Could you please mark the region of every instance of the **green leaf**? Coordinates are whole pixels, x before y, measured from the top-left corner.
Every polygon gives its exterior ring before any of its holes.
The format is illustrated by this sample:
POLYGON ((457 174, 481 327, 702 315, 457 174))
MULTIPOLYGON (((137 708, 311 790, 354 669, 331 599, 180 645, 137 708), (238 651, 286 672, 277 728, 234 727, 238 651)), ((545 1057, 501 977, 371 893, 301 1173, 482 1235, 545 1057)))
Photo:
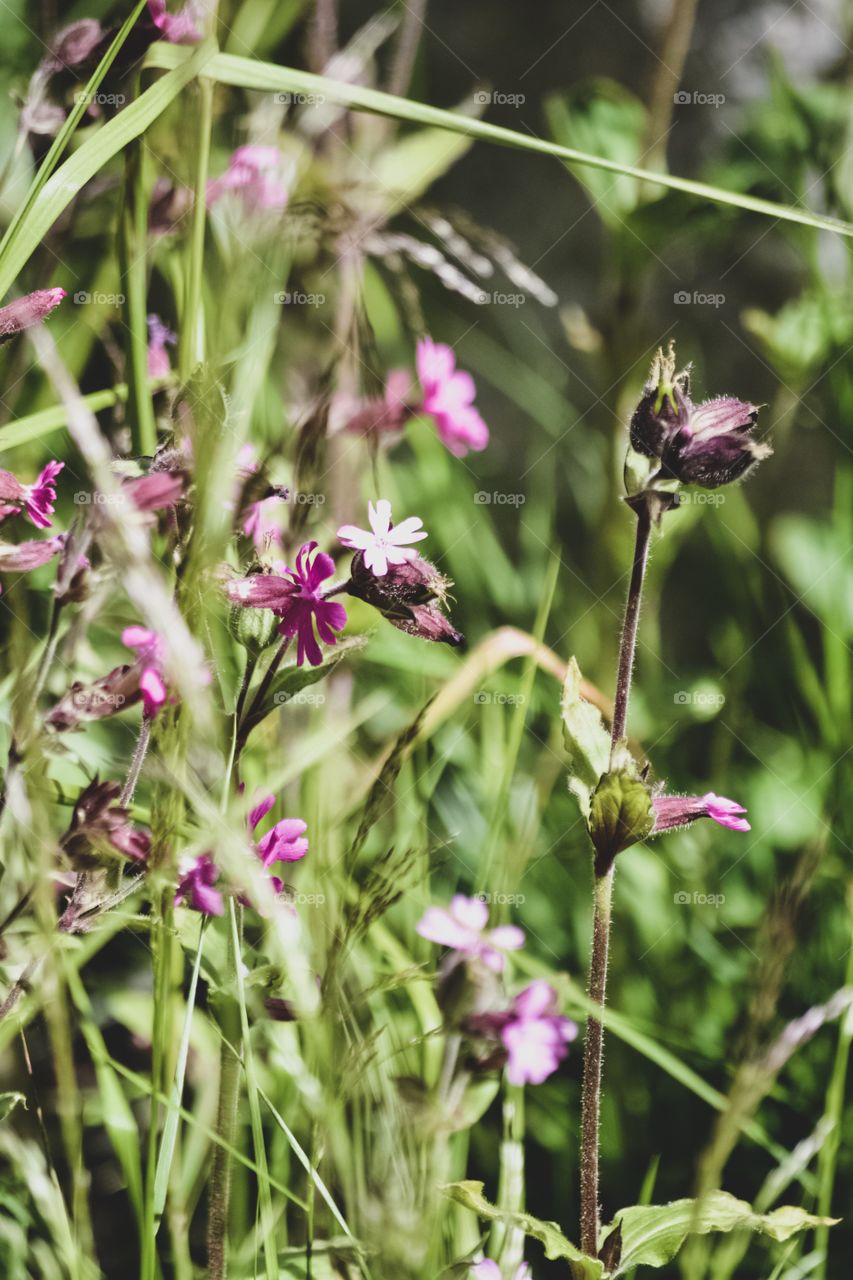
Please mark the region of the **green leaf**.
MULTIPOLYGON (((640 101, 620 85, 602 78, 583 85, 564 95, 555 95, 546 100, 545 110, 552 134, 560 143, 629 166, 635 165, 641 158, 647 121, 647 111, 640 101)), ((609 224, 620 223, 637 205, 640 185, 635 179, 624 176, 616 178, 599 170, 569 166, 588 192, 597 212, 609 224)))
POLYGON ((590 834, 597 853, 596 865, 599 874, 608 868, 618 853, 645 838, 653 828, 654 816, 649 789, 636 775, 635 769, 620 767, 604 775, 592 796, 589 820, 590 834))
MULTIPOLYGON (((853 224, 802 208, 786 205, 669 174, 642 169, 605 157, 594 155, 461 114, 327 77, 227 54, 216 54, 206 65, 204 75, 221 83, 252 90, 323 95, 330 100, 352 109, 363 110, 415 123, 444 129, 476 139, 549 156, 632 178, 773 218, 828 230, 847 236, 853 236, 853 224)), ((149 48, 145 65, 163 68, 177 68, 187 59, 187 50, 177 45, 158 43, 149 48)))
POLYGON ((838 1220, 817 1217, 796 1206, 785 1206, 766 1214, 755 1214, 748 1202, 739 1200, 727 1192, 714 1191, 697 1202, 693 1199, 684 1199, 660 1206, 633 1206, 619 1211, 612 1222, 602 1229, 602 1243, 614 1231, 621 1229, 622 1246, 620 1262, 614 1276, 619 1276, 639 1265, 658 1267, 666 1265, 675 1257, 688 1235, 731 1231, 745 1228, 768 1236, 778 1242, 784 1242, 798 1232, 818 1226, 834 1225, 838 1220))
POLYGON ((490 1203, 483 1195, 483 1183, 476 1181, 462 1181, 443 1186, 443 1192, 452 1199, 486 1220, 501 1222, 511 1229, 516 1229, 538 1240, 543 1246, 546 1258, 550 1260, 567 1259, 570 1263, 572 1280, 600 1280, 604 1275, 604 1267, 600 1261, 583 1253, 564 1236, 556 1223, 539 1220, 526 1213, 507 1212, 490 1203))
POLYGON ((273 680, 263 703, 246 723, 248 728, 253 728, 275 709, 292 702, 299 693, 328 676, 342 660, 363 648, 367 642, 367 637, 353 636, 338 642, 335 646, 324 653, 323 662, 318 666, 304 665, 300 667, 293 664, 284 667, 273 680))
POLYGON ((14 1091, 0 1093, 0 1121, 7 1119, 12 1112, 18 1105, 22 1105, 26 1110, 26 1099, 24 1094, 14 1091))
POLYGON ((26 221, 22 223, 14 240, 9 243, 0 263, 0 298, 8 292, 24 266, 59 217, 87 182, 132 140, 144 132, 165 110, 187 84, 205 68, 213 53, 216 44, 206 40, 186 58, 181 58, 175 68, 140 95, 134 103, 122 110, 101 128, 52 174, 32 203, 26 221))
POLYGON ((441 129, 428 128, 411 134, 403 138, 371 162, 370 176, 381 187, 381 194, 373 200, 389 217, 419 197, 460 158, 470 149, 473 140, 441 129))
POLYGON ((569 788, 576 795, 585 818, 589 819, 591 794, 597 787, 608 765, 610 752, 610 738, 598 709, 582 697, 580 690, 582 678, 576 659, 572 657, 569 661, 561 697, 564 745, 570 758, 569 788))

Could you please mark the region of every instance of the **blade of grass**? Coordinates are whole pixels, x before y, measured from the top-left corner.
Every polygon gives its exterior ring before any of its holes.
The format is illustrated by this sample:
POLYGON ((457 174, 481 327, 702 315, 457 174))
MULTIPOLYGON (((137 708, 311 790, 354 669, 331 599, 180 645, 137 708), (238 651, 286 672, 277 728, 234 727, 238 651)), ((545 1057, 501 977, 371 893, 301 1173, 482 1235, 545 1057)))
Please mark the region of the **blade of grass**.
MULTIPOLYGON (((728 190, 698 181, 627 165, 457 113, 327 77, 228 54, 217 54, 207 65, 205 75, 221 83, 252 90, 320 95, 343 106, 464 134, 473 138, 635 178, 644 182, 780 220, 853 236, 853 224, 811 211, 728 190)), ((179 67, 186 58, 186 51, 179 46, 157 43, 149 50, 145 65, 166 69, 179 67)))
POLYGON ((155 1224, 156 1232, 165 1207, 172 1162, 177 1138, 180 1119, 179 1106, 183 1094, 192 1024, 203 949, 205 929, 207 918, 203 916, 199 932, 199 937, 187 999, 187 1008, 179 1046, 175 1081, 166 1117, 157 1160, 153 1191, 155 1224))
POLYGON ((78 96, 74 106, 58 132, 32 181, 26 196, 13 217, 0 243, 0 269, 5 263, 6 255, 10 253, 21 228, 29 217, 34 204, 48 179, 54 171, 73 133, 89 106, 93 97, 126 40, 146 4, 146 0, 139 0, 122 25, 84 89, 78 96))
POLYGON ((0 260, 0 297, 7 293, 29 259, 61 214, 87 182, 130 142, 144 132, 175 99, 186 85, 201 72, 212 56, 216 44, 209 40, 198 46, 187 58, 181 59, 175 69, 144 91, 134 103, 122 110, 89 139, 49 177, 35 198, 15 237, 0 260))
POLYGON ((279 1274, 270 1183, 264 1143, 263 1126, 259 1102, 259 1089, 256 1075, 245 996, 240 937, 237 914, 237 906, 232 896, 229 903, 232 944, 236 958, 236 989, 242 1029, 243 1059, 255 1157, 258 1168, 258 1191, 261 1214, 261 1231, 267 1280, 278 1280, 279 1274))

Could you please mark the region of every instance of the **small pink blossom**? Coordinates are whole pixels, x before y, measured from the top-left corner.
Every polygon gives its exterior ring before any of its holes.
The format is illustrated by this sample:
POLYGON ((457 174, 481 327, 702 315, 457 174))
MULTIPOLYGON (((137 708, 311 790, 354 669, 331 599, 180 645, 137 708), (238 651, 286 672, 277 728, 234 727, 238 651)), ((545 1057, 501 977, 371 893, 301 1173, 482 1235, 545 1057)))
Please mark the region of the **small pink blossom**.
POLYGON ((142 694, 144 717, 153 718, 169 699, 165 676, 166 649, 164 640, 155 632, 135 624, 124 629, 121 636, 122 642, 126 647, 136 650, 141 672, 139 682, 139 687, 142 694))
POLYGON ((651 835, 685 826, 702 817, 709 817, 723 827, 740 832, 751 831, 750 823, 742 816, 748 811, 735 801, 710 792, 702 796, 661 795, 652 797, 654 824, 651 835))
POLYGON ((0 308, 0 343, 7 341, 20 332, 44 320, 59 305, 66 295, 66 291, 59 286, 32 292, 0 308))
POLYGON ((506 1071, 508 1080, 515 1085, 541 1083, 553 1073, 568 1052, 568 1044, 576 1038, 578 1029, 575 1023, 557 1013, 558 1003, 557 993, 546 981, 540 979, 534 981, 515 998, 510 1017, 501 1030, 501 1038, 508 1055, 506 1071))
POLYGON ((335 634, 346 626, 347 616, 344 607, 337 602, 325 599, 321 589, 322 582, 334 574, 334 563, 331 557, 317 550, 317 542, 311 541, 302 546, 297 556, 295 570, 283 564, 276 565, 276 573, 252 575, 226 583, 224 590, 231 602, 244 607, 269 608, 280 618, 279 633, 287 638, 297 637, 297 665, 303 665, 306 657, 311 665, 318 666, 324 659, 316 637, 331 646, 338 640, 335 634))
MULTIPOLYGON (((292 862, 300 860, 306 856, 309 846, 305 833, 307 829, 306 823, 300 819, 282 819, 260 838, 254 846, 264 867, 268 868, 278 861, 292 862)), ((269 794, 249 812, 249 830, 254 831, 275 803, 275 797, 269 794)))
POLYGON ((167 378, 171 371, 171 364, 167 348, 176 344, 177 338, 174 332, 168 328, 156 314, 149 314, 147 320, 149 337, 148 354, 148 376, 153 379, 167 378))
POLYGON ((160 32, 164 40, 172 43, 183 44, 199 42, 203 37, 198 25, 205 15, 207 6, 197 0, 190 0, 179 12, 172 14, 167 11, 166 0, 148 0, 148 11, 155 26, 160 32))
POLYGON ((391 525, 391 503, 381 498, 374 509, 373 503, 369 502, 369 521, 372 529, 368 531, 352 525, 345 525, 338 529, 337 536, 343 545, 363 553, 364 565, 377 577, 384 577, 388 572, 389 565, 398 566, 415 558, 417 554, 413 547, 407 545, 421 540, 427 536, 419 517, 411 517, 396 525, 391 525))
POLYGON ((416 927, 419 935, 438 945, 449 948, 463 955, 478 959, 493 972, 501 972, 505 965, 505 952, 521 948, 524 944, 524 933, 520 928, 510 925, 499 926, 487 931, 489 908, 481 899, 455 895, 451 901, 449 909, 429 907, 416 927))
POLYGON ((40 567, 62 551, 65 544, 65 535, 59 535, 44 539, 34 539, 15 544, 0 543, 0 573, 21 573, 40 567))
POLYGON ((34 483, 30 485, 23 484, 11 473, 0 469, 0 519, 12 514, 18 514, 23 510, 37 528, 51 528, 52 522, 48 517, 53 514, 56 497, 56 478, 66 464, 53 460, 45 466, 34 483))
POLYGON ((204 853, 183 864, 179 871, 180 877, 175 898, 175 905, 187 904, 193 909, 207 915, 221 916, 224 911, 223 895, 215 886, 220 874, 210 853, 204 853))
POLYGON ((210 207, 228 193, 236 193, 241 197, 245 210, 281 210, 288 204, 289 192, 282 179, 285 163, 284 157, 277 147, 266 145, 245 145, 238 148, 232 153, 225 174, 208 182, 207 201, 210 207))
MULTIPOLYGON (((502 1273, 497 1263, 490 1259, 484 1259, 471 1268, 470 1275, 477 1280, 503 1280, 502 1273)), ((522 1262, 514 1272, 512 1280, 532 1280, 532 1274, 528 1263, 522 1262)))
POLYGON ((476 394, 475 382, 469 373, 457 369, 453 350, 445 344, 435 343, 428 337, 417 342, 416 363, 423 396, 419 411, 434 417, 440 438, 455 456, 463 456, 470 450, 481 451, 488 445, 490 431, 473 404, 476 394))
POLYGON ((410 400, 412 388, 412 376, 407 369, 395 369, 388 373, 383 394, 358 401, 347 397, 339 397, 334 409, 336 415, 343 423, 342 430, 373 437, 401 432, 413 412, 410 400))
POLYGON ((272 495, 249 504, 243 522, 243 531, 246 536, 251 538, 258 552, 263 553, 273 546, 279 547, 283 546, 283 535, 279 520, 283 498, 277 495, 272 495))

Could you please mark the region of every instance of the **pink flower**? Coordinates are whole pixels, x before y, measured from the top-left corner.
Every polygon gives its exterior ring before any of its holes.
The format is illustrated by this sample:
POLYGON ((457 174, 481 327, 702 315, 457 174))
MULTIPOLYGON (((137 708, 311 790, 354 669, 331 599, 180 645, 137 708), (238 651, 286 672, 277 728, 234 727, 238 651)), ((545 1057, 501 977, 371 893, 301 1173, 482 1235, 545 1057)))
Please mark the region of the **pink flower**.
POLYGON ((501 1037, 508 1056, 507 1065, 507 1078, 514 1085, 541 1083, 554 1072, 568 1052, 567 1046, 577 1035, 578 1029, 575 1023, 557 1013, 558 1000, 556 991, 544 979, 534 981, 515 998, 510 1018, 502 1028, 501 1037))
POLYGON ((450 948, 463 955, 480 959, 485 966, 494 972, 501 972, 505 965, 504 952, 521 948, 524 944, 524 932, 516 926, 503 925, 486 932, 488 920, 488 906, 480 899, 454 895, 449 908, 429 907, 416 927, 419 935, 436 944, 450 948))
POLYGON ((283 209, 288 203, 289 193, 281 177, 284 167, 284 157, 276 146, 245 145, 232 152, 225 174, 209 182, 207 189, 207 200, 209 207, 229 192, 239 193, 246 209, 283 209))
MULTIPOLYGON (((309 845, 305 835, 307 824, 300 819, 283 819, 277 823, 256 843, 255 848, 264 867, 268 868, 277 861, 291 862, 300 860, 307 854, 309 845)), ((266 797, 249 812, 249 829, 253 832, 275 803, 275 797, 271 795, 266 797)))
POLYGON ((25 541, 17 544, 0 544, 0 573, 22 573, 41 566, 60 553, 65 545, 64 534, 45 539, 25 541))
POLYGON ((124 481, 123 488, 139 511, 145 513, 162 509, 173 505, 182 497, 188 476, 183 470, 150 472, 142 476, 130 478, 124 481))
POLYGON ((224 900, 221 892, 214 887, 219 877, 219 871, 210 853, 203 853, 180 868, 180 878, 174 901, 176 906, 186 903, 193 909, 207 915, 221 916, 224 911, 224 900))
POLYGON ((402 430, 413 411, 409 402, 412 380, 411 374, 405 369, 395 369, 388 373, 383 395, 369 398, 360 402, 343 399, 338 402, 338 410, 349 411, 343 424, 343 430, 369 436, 394 433, 402 430))
POLYGON ((321 583, 334 574, 334 563, 331 557, 321 551, 312 557, 318 544, 312 540, 302 546, 297 556, 295 569, 279 564, 276 573, 251 575, 226 584, 225 591, 231 602, 245 607, 268 608, 280 617, 279 632, 283 637, 298 637, 297 665, 302 665, 307 657, 310 664, 316 666, 322 664, 323 656, 313 629, 325 644, 332 645, 338 640, 335 632, 346 626, 347 616, 344 607, 338 603, 324 598, 321 589, 321 583))
POLYGON ((62 470, 65 464, 54 460, 48 463, 32 485, 24 485, 10 472, 0 470, 0 519, 11 514, 18 514, 22 509, 37 528, 51 528, 52 522, 48 517, 53 514, 56 497, 55 479, 62 470))
MULTIPOLYGON (((497 1263, 490 1259, 484 1259, 471 1268, 470 1275, 478 1280, 504 1280, 501 1271, 497 1263)), ((515 1271, 513 1275, 513 1280, 531 1280, 531 1273, 529 1264, 522 1262, 515 1271)))
POLYGON ((381 498, 374 509, 373 502, 369 503, 370 532, 351 525, 345 525, 338 529, 337 536, 343 545, 362 552, 365 566, 377 577, 383 577, 387 574, 389 565, 400 565, 417 557, 416 550, 407 544, 419 541, 427 536, 419 517, 411 517, 392 527, 390 502, 381 498))
POLYGON ((144 716, 152 719, 168 700, 168 692, 165 677, 166 650, 164 641, 157 633, 137 625, 133 625, 124 629, 121 636, 122 642, 126 647, 136 650, 141 672, 139 682, 139 687, 142 694, 144 716))
POLYGON ((489 442, 489 430, 473 403, 476 393, 474 381, 470 374, 456 369, 454 352, 445 344, 435 343, 428 337, 418 341, 416 353, 417 370, 423 393, 423 397, 419 411, 434 417, 440 438, 455 456, 464 456, 469 450, 482 451, 489 442))
POLYGON ((196 0, 191 0, 177 14, 170 14, 166 7, 166 0, 148 0, 148 9, 151 19, 166 41, 178 44, 194 43, 202 40, 202 33, 196 25, 206 12, 206 6, 196 0))
POLYGON ((751 830, 750 823, 742 816, 747 810, 735 801, 710 793, 701 797, 669 795, 653 796, 654 825, 650 835, 655 835, 665 831, 685 826, 702 817, 709 817, 722 826, 734 831, 743 832, 751 830))
POLYGON ((44 320, 59 305, 66 295, 66 291, 59 287, 35 291, 15 300, 0 309, 0 343, 7 341, 20 332, 44 320))
POLYGON ((251 538, 258 552, 263 553, 273 546, 281 547, 283 543, 282 531, 276 516, 280 512, 283 499, 276 494, 250 504, 243 520, 243 531, 247 537, 251 538))
POLYGON ((166 326, 156 314, 150 314, 147 318, 149 336, 148 355, 148 376, 153 379, 167 378, 171 371, 171 365, 167 347, 176 345, 177 339, 175 333, 166 326))

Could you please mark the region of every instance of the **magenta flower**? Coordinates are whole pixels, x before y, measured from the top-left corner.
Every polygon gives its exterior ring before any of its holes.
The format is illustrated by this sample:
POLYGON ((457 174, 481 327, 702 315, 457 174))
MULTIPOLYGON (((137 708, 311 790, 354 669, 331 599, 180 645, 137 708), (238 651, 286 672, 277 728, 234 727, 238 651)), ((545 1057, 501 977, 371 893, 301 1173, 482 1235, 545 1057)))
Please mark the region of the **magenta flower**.
POLYGON ((524 933, 519 927, 505 924, 488 931, 488 906, 480 899, 454 895, 449 908, 429 907, 416 927, 417 934, 434 943, 452 949, 461 955, 479 959, 492 972, 501 972, 505 965, 505 952, 521 948, 524 944, 524 933))
POLYGON ((164 640, 155 632, 134 624, 124 629, 121 636, 122 642, 126 647, 136 650, 140 670, 139 687, 142 694, 144 717, 153 718, 169 699, 165 676, 166 649, 164 640))
POLYGON ((241 198, 245 209, 281 210, 288 204, 289 192, 282 179, 285 158, 276 146, 245 145, 232 152, 226 171, 221 177, 209 181, 207 188, 207 202, 210 207, 228 193, 237 193, 241 198))
POLYGON ((191 0, 177 13, 171 14, 167 11, 166 0, 148 0, 148 12, 155 26, 160 32, 164 40, 178 44, 196 43, 202 39, 202 32, 197 25, 206 13, 206 6, 198 0, 191 0))
POLYGON ((702 817, 709 817, 720 825, 734 831, 745 832, 751 829, 749 822, 742 815, 748 811, 736 802, 711 792, 701 797, 694 796, 661 795, 651 797, 654 813, 654 825, 650 834, 655 835, 667 830, 683 827, 702 817))
POLYGON ((508 1055, 506 1068, 508 1080, 515 1085, 541 1083, 553 1073, 568 1052, 567 1045, 577 1037, 578 1029, 573 1021, 557 1013, 558 1003, 557 993, 546 981, 540 979, 534 981, 515 998, 510 1017, 501 1030, 501 1038, 508 1055))
POLYGON ((0 343, 8 341, 18 333, 44 320, 59 305, 66 295, 66 291, 60 286, 36 291, 15 300, 0 309, 0 343))
POLYGON ((389 565, 400 565, 415 558, 417 554, 413 547, 407 545, 427 537, 419 517, 411 517, 396 525, 391 525, 391 503, 381 498, 374 509, 373 502, 369 503, 369 519, 371 530, 367 531, 353 525, 345 525, 337 530, 337 536, 343 545, 362 552, 365 566, 377 577, 384 577, 388 572, 389 565))
POLYGON ((150 472, 142 476, 130 478, 124 481, 123 489, 140 512, 146 513, 172 506, 182 497, 187 480, 187 473, 182 470, 150 472))
POLYGON ((221 916, 224 911, 224 900, 221 892, 214 887, 219 877, 219 872, 210 853, 203 853, 180 867, 180 878, 174 901, 176 905, 187 904, 193 909, 207 915, 221 916))
MULTIPOLYGON (((307 824, 300 819, 282 819, 260 838, 254 846, 264 867, 268 868, 278 861, 292 862, 301 860, 307 854, 309 845, 305 835, 307 824)), ((249 830, 254 831, 275 803, 275 796, 269 795, 262 800, 249 812, 249 830)))
POLYGON ((0 469, 0 520, 11 514, 18 514, 23 510, 37 528, 51 528, 52 522, 48 517, 53 514, 56 497, 56 489, 55 480, 66 464, 54 460, 48 463, 43 469, 35 482, 30 485, 23 484, 11 473, 0 469))
POLYGON ((148 315, 147 320, 149 337, 148 354, 148 376, 153 379, 167 378, 171 371, 171 364, 167 348, 176 344, 177 338, 174 332, 167 327, 157 315, 152 313, 148 315))
POLYGON ((226 584, 225 591, 232 603, 246 607, 271 609, 280 618, 279 633, 287 638, 298 637, 297 665, 302 665, 307 657, 310 664, 317 667, 324 659, 315 634, 326 644, 334 645, 338 639, 335 633, 346 625, 347 617, 344 607, 337 602, 325 599, 321 590, 321 583, 334 574, 334 563, 331 557, 321 551, 314 555, 318 544, 313 540, 302 546, 297 556, 295 570, 282 564, 277 566, 278 572, 269 574, 253 574, 226 584))
POLYGON ((476 393, 474 381, 469 373, 456 369, 455 356, 451 348, 445 344, 435 343, 428 337, 417 342, 416 363, 423 396, 419 411, 434 417, 440 438, 455 456, 463 456, 470 450, 481 451, 488 445, 489 430, 473 403, 476 393))

